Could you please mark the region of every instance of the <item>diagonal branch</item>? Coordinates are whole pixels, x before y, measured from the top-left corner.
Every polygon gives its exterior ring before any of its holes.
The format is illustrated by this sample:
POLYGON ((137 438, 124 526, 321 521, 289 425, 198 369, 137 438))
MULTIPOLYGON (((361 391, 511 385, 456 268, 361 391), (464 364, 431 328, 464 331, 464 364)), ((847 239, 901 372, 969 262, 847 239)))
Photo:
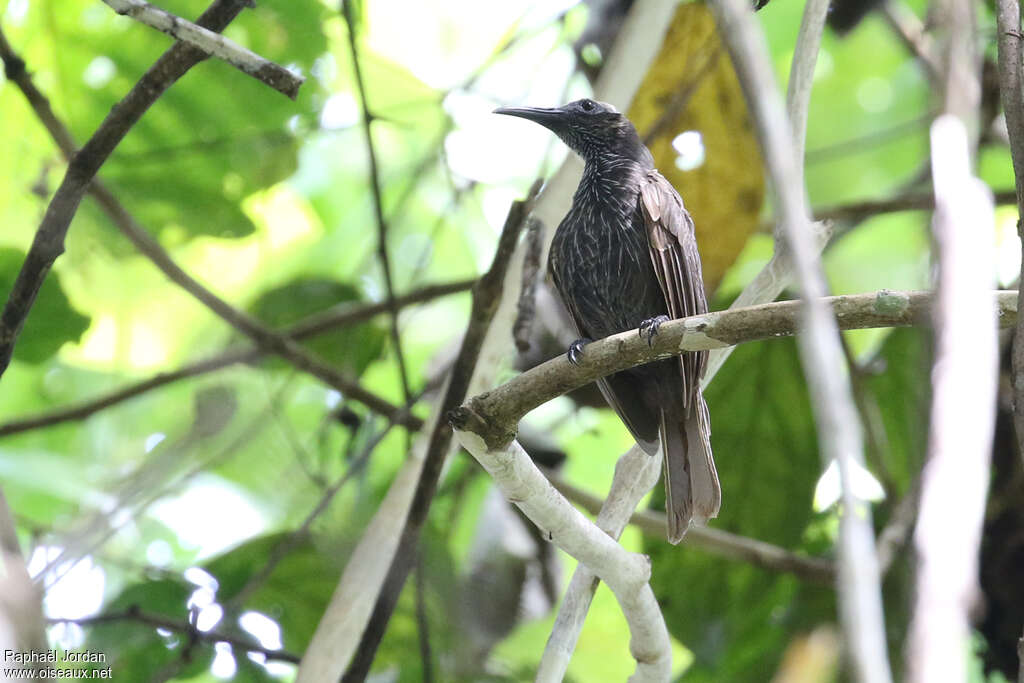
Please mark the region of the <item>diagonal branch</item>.
MULTIPOLYGON (((121 232, 172 281, 180 286, 233 327, 250 338, 264 351, 276 354, 346 395, 387 416, 396 416, 403 410, 367 390, 304 348, 292 339, 268 328, 255 318, 225 302, 179 267, 167 253, 120 203, 111 191, 100 180, 93 180, 90 176, 80 188, 75 208, 87 188, 121 232)), ((21 64, 21 71, 17 82, 61 148, 62 152, 71 159, 63 188, 80 160, 97 138, 99 131, 82 150, 75 152, 72 136, 53 113, 45 98, 34 86, 24 68, 24 62, 10 51, 10 46, 3 41, 1 55, 6 63, 21 64)), ((0 320, 0 361, 3 360, 4 321, 0 320)), ((35 242, 26 259, 26 266, 32 261, 35 242)), ((9 309, 18 289, 17 281, 8 304, 9 309)), ((155 65, 140 82, 141 85, 157 67, 155 65)), ((62 192, 59 188, 50 207, 62 192)), ((43 230, 42 226, 36 238, 38 243, 43 230)), ((24 265, 18 281, 27 269, 24 265)), ((13 340, 7 356, 9 362, 13 340)), ((67 227, 65 223, 61 243, 67 227)), ((71 214, 65 217, 70 222, 71 214)))
POLYGON ((671 648, 668 633, 660 609, 649 584, 651 564, 648 557, 628 552, 606 533, 588 520, 555 490, 518 443, 514 441, 493 450, 476 434, 462 430, 461 408, 451 417, 460 442, 485 468, 508 499, 516 504, 543 532, 547 539, 575 558, 609 586, 617 599, 631 631, 630 650, 637 663, 636 671, 630 680, 637 683, 648 681, 669 681, 671 673, 671 648))
POLYGON ((378 233, 378 257, 383 273, 390 316, 390 331, 398 366, 405 404, 410 405, 411 395, 406 364, 401 342, 398 320, 398 310, 395 304, 394 283, 389 253, 387 247, 388 225, 384 212, 378 164, 372 133, 372 125, 374 118, 370 110, 358 51, 356 30, 352 15, 352 1, 342 0, 341 5, 343 15, 347 25, 348 40, 363 117, 363 128, 369 166, 370 185, 378 233))
MULTIPOLYGON (((63 252, 67 230, 85 192, 99 169, 130 129, 162 94, 192 67, 206 58, 204 53, 186 44, 176 43, 163 54, 120 102, 116 104, 84 147, 72 158, 62 182, 52 198, 0 316, 0 376, 6 370, 12 358, 14 347, 41 286, 53 263, 63 252)), ((216 0, 196 22, 210 30, 220 31, 248 5, 247 0, 216 0)), ((10 62, 5 58, 5 70, 24 68, 24 62, 10 62)))
POLYGON ((838 591, 842 624, 849 643, 850 658, 856 679, 871 683, 886 683, 892 680, 886 645, 880 581, 869 506, 857 497, 850 484, 853 471, 863 463, 862 434, 847 375, 842 373, 843 359, 837 322, 830 314, 823 298, 827 290, 820 262, 820 248, 810 220, 802 174, 802 160, 795 157, 791 125, 778 92, 766 42, 749 6, 741 0, 718 0, 711 5, 720 31, 726 40, 758 131, 759 139, 776 194, 781 231, 786 241, 775 240, 777 253, 783 246, 789 251, 801 296, 801 333, 797 340, 814 408, 824 464, 835 462, 839 469, 843 513, 840 518, 838 591))
POLYGON ((294 100, 305 78, 239 45, 225 37, 141 0, 102 0, 119 14, 128 16, 137 21, 158 30, 211 56, 218 58, 294 100))
MULTIPOLYGON (((579 562, 565 594, 537 671, 536 681, 559 681, 563 680, 597 587, 598 577, 593 568, 579 562)), ((640 501, 658 481, 662 465, 661 451, 652 457, 635 445, 616 462, 611 490, 617 494, 597 503, 590 511, 597 514, 595 525, 610 537, 617 541, 640 501)), ((547 472, 552 485, 570 500, 572 499, 547 472)), ((664 524, 663 520, 658 534, 663 534, 664 524)))
POLYGON ((468 325, 441 400, 435 411, 424 455, 416 449, 399 474, 356 548, 308 647, 296 679, 298 683, 336 680, 343 674, 361 681, 360 672, 368 670, 416 555, 419 537, 436 490, 452 439, 451 428, 439 417, 464 399, 487 332, 502 294, 503 284, 520 232, 536 196, 538 183, 524 201, 513 204, 506 219, 491 266, 473 288, 473 301, 468 325), (411 500, 405 497, 411 489, 411 500))
MULTIPOLYGON (((258 346, 230 349, 212 357, 166 372, 161 372, 149 378, 94 398, 49 412, 18 418, 0 425, 0 437, 86 418, 107 408, 173 382, 201 375, 240 363, 252 363, 266 356, 268 352, 258 346)), ((302 340, 365 321, 388 310, 387 301, 361 305, 342 304, 310 316, 278 333, 295 340, 302 340)), ((469 279, 426 286, 396 298, 395 303, 400 308, 469 290, 477 279, 469 279)), ((422 418, 403 412, 397 413, 391 412, 394 407, 378 401, 368 407, 385 411, 383 416, 394 419, 409 429, 417 430, 423 427, 422 418)))

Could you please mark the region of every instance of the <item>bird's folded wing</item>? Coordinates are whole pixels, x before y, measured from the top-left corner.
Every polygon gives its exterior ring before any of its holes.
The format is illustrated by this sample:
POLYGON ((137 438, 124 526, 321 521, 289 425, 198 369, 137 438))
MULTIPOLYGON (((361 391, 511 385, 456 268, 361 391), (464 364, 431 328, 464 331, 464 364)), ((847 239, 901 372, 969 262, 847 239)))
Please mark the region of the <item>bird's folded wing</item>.
MULTIPOLYGON (((641 185, 639 207, 646 229, 652 263, 667 304, 670 317, 679 318, 704 313, 708 310, 703 284, 700 258, 695 237, 694 224, 679 195, 668 181, 657 171, 651 170, 641 185)), ((688 403, 706 366, 707 352, 685 353, 681 358, 684 402, 688 403)))

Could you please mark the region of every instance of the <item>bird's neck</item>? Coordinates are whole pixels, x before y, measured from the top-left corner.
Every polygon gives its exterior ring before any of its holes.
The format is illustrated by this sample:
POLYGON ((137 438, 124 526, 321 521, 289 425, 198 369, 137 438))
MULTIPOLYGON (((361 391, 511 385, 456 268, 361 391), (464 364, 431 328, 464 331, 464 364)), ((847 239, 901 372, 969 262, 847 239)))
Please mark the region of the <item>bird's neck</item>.
POLYGON ((574 197, 574 202, 592 202, 605 203, 617 200, 635 204, 633 196, 639 189, 640 182, 647 169, 640 163, 632 159, 618 155, 609 155, 603 156, 595 155, 594 157, 585 159, 584 171, 574 197))

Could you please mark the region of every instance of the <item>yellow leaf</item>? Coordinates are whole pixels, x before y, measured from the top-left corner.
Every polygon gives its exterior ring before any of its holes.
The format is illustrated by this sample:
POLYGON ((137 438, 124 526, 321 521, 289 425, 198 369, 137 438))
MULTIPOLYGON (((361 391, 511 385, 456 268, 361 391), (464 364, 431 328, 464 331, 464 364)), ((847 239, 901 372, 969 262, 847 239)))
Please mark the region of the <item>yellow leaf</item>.
POLYGON ((760 152, 744 98, 726 48, 719 39, 711 13, 704 4, 680 4, 657 58, 642 82, 628 114, 653 154, 656 166, 678 190, 695 221, 706 287, 711 293, 756 228, 764 197, 764 177, 760 152), (672 144, 678 138, 683 155, 672 144))

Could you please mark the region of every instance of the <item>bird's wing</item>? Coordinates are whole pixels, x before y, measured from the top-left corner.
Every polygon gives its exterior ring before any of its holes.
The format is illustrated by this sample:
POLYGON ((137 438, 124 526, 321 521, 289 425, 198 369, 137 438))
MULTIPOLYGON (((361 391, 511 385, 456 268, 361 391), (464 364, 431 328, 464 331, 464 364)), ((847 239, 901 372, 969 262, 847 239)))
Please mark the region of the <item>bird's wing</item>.
MULTIPOLYGON (((703 284, 701 264, 695 236, 694 224, 679 195, 668 181, 655 170, 650 170, 641 184, 639 207, 646 229, 652 263, 672 318, 679 318, 708 312, 708 307, 703 284)), ((680 358, 683 383, 683 401, 688 408, 706 367, 708 353, 704 351, 683 354, 680 358)))

